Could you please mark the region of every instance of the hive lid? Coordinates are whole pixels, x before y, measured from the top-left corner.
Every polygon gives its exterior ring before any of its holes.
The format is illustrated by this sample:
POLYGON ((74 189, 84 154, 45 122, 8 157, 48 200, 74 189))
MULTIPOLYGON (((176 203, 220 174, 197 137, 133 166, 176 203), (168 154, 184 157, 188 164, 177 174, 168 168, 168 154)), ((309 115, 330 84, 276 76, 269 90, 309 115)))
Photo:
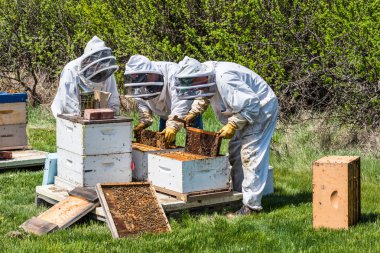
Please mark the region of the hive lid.
POLYGON ((345 164, 350 163, 361 158, 358 156, 326 156, 322 158, 314 162, 314 163, 319 164, 330 163, 345 164))
POLYGON ((58 114, 57 117, 60 118, 68 120, 72 122, 77 123, 84 125, 95 124, 103 124, 114 123, 131 122, 132 120, 133 119, 129 117, 119 116, 114 118, 114 119, 94 120, 86 120, 82 117, 73 115, 62 114, 58 114))

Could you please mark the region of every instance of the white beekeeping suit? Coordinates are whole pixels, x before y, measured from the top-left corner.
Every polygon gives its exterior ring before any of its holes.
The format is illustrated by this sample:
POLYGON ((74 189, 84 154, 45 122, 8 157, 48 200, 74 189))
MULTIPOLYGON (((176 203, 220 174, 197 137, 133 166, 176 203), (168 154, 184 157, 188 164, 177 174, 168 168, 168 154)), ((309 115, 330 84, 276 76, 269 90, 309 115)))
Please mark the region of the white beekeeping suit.
POLYGON ((80 57, 70 62, 66 65, 61 73, 58 90, 51 106, 51 109, 55 117, 59 114, 71 114, 80 115, 80 90, 79 85, 90 91, 98 90, 110 93, 110 97, 108 101, 108 107, 117 112, 119 111, 119 96, 115 78, 113 74, 117 69, 116 60, 112 55, 111 49, 105 46, 104 42, 95 35, 87 44, 84 50, 84 54, 80 57))
POLYGON ((156 114, 167 121, 165 131, 169 129, 174 129, 174 139, 176 134, 180 129, 182 124, 172 119, 176 115, 181 118, 183 118, 191 108, 191 101, 181 100, 177 99, 174 83, 174 75, 177 69, 177 64, 172 62, 154 61, 150 61, 147 57, 140 55, 133 55, 126 64, 126 68, 125 70, 127 97, 132 97, 136 99, 138 103, 139 123, 137 130, 143 129, 151 125, 153 121, 152 113, 156 114), (146 79, 146 74, 154 74, 158 76, 157 81, 153 82, 146 79))
MULTIPOLYGON (((191 58, 186 57, 179 64, 176 76, 176 85, 181 87, 181 78, 192 76, 200 75, 214 71, 216 87, 215 94, 211 96, 204 96, 207 104, 207 98, 211 97, 210 101, 213 109, 219 120, 225 125, 220 132, 222 136, 229 138, 233 137, 229 144, 229 160, 232 167, 232 175, 234 190, 243 191, 243 207, 238 212, 238 214, 245 214, 253 211, 259 211, 262 209, 261 202, 262 194, 266 183, 269 164, 269 154, 270 142, 276 126, 278 110, 278 101, 273 91, 265 81, 258 75, 254 72, 238 64, 227 62, 218 62, 210 61, 202 64, 191 58)), ((196 86, 190 86, 194 88, 194 93, 210 95, 210 91, 204 88, 196 90, 196 86)), ((202 106, 193 106, 192 111, 195 113, 202 113, 204 109, 202 106)), ((183 99, 188 99, 185 94, 183 99)))

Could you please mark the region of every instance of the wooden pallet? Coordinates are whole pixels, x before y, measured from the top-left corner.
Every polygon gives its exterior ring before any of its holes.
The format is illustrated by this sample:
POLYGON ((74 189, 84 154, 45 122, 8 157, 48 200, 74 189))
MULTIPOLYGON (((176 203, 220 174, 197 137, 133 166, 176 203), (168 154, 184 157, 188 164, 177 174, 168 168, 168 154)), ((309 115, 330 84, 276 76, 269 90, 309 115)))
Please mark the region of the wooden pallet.
POLYGON ((98 198, 96 192, 92 190, 79 187, 69 192, 69 196, 64 199, 36 217, 32 217, 32 218, 24 222, 20 227, 29 233, 40 235, 53 232, 60 229, 63 229, 71 225, 91 211, 96 208, 99 204, 98 198))
MULTIPOLYGON (((181 201, 169 195, 164 194, 157 192, 156 195, 166 214, 173 213, 180 211, 187 210, 199 210, 212 207, 219 206, 227 206, 233 203, 239 202, 240 205, 242 198, 242 193, 237 192, 233 192, 232 195, 222 196, 215 196, 212 198, 199 199, 198 201, 187 202, 181 201)), ((42 186, 36 186, 36 204, 48 203, 49 204, 54 204, 68 197, 68 192, 66 189, 53 185, 46 185, 42 186)), ((100 206, 90 213, 91 217, 101 221, 106 221, 104 212, 100 206)))
POLYGON ((167 195, 172 196, 181 201, 186 202, 190 202, 203 200, 212 198, 221 197, 225 197, 232 196, 234 192, 230 189, 219 189, 203 191, 200 191, 188 193, 182 193, 174 191, 164 188, 158 186, 154 186, 154 187, 156 191, 167 195))
POLYGON ((13 159, 0 160, 0 171, 2 170, 18 168, 37 167, 43 167, 48 153, 46 152, 34 150, 14 150, 16 151, 12 151, 11 150, 13 159))

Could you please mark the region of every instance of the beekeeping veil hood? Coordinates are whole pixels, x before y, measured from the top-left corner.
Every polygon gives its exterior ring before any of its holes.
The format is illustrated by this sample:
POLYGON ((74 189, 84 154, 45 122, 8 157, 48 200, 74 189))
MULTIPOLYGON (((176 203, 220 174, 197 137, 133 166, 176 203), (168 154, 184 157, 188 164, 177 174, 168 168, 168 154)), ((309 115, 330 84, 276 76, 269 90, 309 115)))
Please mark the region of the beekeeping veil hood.
POLYGON ((149 100, 154 98, 159 97, 159 101, 164 100, 165 92, 162 92, 164 85, 164 79, 162 71, 152 62, 146 57, 142 55, 133 55, 126 64, 125 68, 124 79, 124 84, 126 93, 126 97, 139 98, 149 100))
POLYGON ((215 93, 216 88, 215 81, 215 70, 209 66, 201 63, 195 59, 186 56, 178 65, 178 69, 175 75, 175 85, 177 96, 181 99, 194 99, 204 97, 212 97, 215 93), (207 77, 207 81, 196 81, 200 77, 207 77))
POLYGON ((84 54, 80 57, 79 70, 79 75, 84 84, 91 87, 91 83, 101 83, 108 79, 118 68, 116 62, 116 58, 112 54, 111 49, 105 45, 104 41, 103 41, 95 35, 87 44, 84 50, 84 54))

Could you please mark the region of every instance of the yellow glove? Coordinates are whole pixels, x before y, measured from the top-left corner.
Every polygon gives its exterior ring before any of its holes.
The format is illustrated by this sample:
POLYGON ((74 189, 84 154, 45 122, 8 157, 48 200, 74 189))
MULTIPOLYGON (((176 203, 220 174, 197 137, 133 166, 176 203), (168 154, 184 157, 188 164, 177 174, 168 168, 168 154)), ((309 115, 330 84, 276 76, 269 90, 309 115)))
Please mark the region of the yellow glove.
POLYGON ((142 130, 148 127, 149 127, 149 125, 141 122, 139 122, 136 127, 133 128, 134 132, 137 132, 142 130))
POLYGON ((236 131, 237 127, 232 123, 230 122, 224 126, 223 127, 222 129, 217 132, 221 135, 220 136, 226 139, 231 139, 234 135, 236 131))
POLYGON ((193 122, 197 115, 193 113, 189 113, 189 114, 185 116, 184 120, 185 120, 187 125, 191 125, 192 121, 193 122))
POLYGON ((162 132, 164 135, 165 133, 165 142, 168 143, 173 143, 175 141, 176 137, 177 130, 173 128, 169 127, 166 127, 162 132))

